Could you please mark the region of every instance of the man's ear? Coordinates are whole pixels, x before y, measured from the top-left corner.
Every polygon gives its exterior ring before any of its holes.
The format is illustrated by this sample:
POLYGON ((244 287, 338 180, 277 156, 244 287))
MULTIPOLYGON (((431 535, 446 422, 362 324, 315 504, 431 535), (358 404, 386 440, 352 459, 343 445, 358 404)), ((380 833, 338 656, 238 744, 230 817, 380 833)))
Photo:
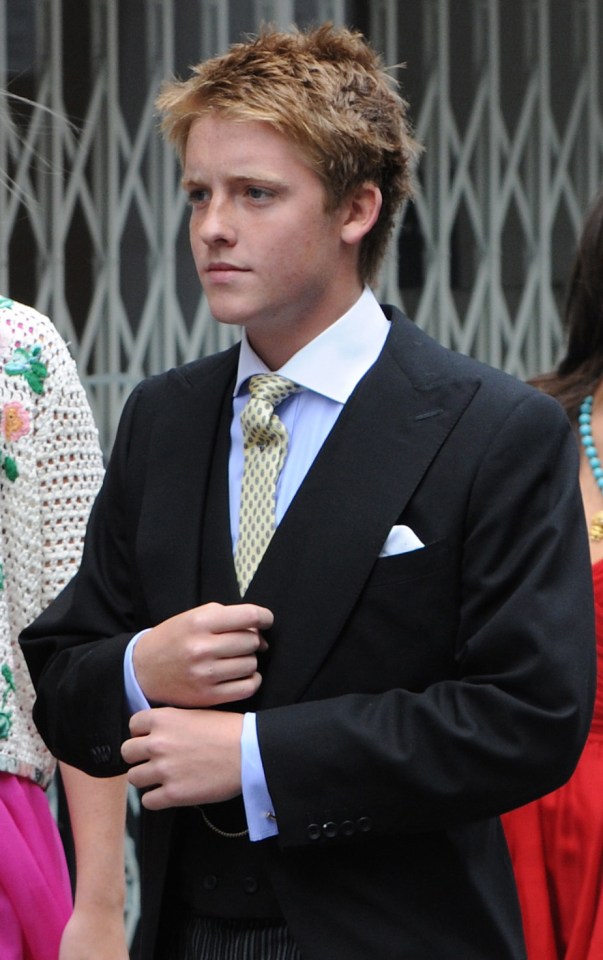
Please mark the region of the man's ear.
POLYGON ((355 188, 344 203, 344 207, 346 214, 342 226, 341 237, 344 242, 352 245, 360 243, 363 238, 373 227, 379 215, 382 204, 382 195, 380 190, 373 182, 366 182, 355 188))

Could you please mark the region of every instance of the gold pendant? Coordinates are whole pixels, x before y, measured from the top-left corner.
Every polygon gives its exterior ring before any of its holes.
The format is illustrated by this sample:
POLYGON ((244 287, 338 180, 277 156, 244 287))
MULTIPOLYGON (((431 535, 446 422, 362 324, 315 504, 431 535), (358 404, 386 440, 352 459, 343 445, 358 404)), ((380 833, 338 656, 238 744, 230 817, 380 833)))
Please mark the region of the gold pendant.
POLYGON ((599 512, 592 518, 589 531, 589 538, 591 541, 598 542, 603 540, 603 511, 599 512))

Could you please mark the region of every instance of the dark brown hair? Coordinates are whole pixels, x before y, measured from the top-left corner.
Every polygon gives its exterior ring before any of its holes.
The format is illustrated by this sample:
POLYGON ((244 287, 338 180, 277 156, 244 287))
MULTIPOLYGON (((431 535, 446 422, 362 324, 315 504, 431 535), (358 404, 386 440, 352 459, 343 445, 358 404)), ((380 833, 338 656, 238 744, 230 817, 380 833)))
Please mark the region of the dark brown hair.
POLYGON ((535 378, 531 383, 557 398, 563 405, 571 419, 575 422, 582 399, 594 391, 603 377, 603 188, 593 202, 585 220, 579 240, 570 277, 564 317, 564 323, 567 339, 566 353, 555 371, 535 378))

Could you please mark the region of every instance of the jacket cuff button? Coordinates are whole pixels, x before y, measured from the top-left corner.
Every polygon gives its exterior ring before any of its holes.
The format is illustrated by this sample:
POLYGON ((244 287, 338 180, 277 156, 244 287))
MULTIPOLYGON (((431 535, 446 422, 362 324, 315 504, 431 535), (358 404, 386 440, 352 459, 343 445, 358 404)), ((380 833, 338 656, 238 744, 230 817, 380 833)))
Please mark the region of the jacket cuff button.
POLYGON ((316 823, 313 823, 307 826, 307 835, 310 840, 318 840, 321 836, 321 830, 320 825, 316 823))
POLYGON ((243 883, 243 887, 244 891, 248 894, 253 894, 257 892, 259 886, 258 882, 256 878, 252 876, 249 876, 244 879, 243 883))
POLYGON ((360 832, 365 833, 369 832, 372 828, 372 822, 371 818, 367 816, 363 816, 357 820, 357 828, 360 832))

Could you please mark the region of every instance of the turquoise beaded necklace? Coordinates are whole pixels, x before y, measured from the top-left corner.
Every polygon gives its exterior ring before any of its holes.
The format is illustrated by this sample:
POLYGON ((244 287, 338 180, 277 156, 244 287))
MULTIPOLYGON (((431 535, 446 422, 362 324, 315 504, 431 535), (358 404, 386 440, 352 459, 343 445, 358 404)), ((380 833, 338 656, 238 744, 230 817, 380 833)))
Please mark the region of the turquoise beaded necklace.
MULTIPOLYGON (((583 401, 580 407, 578 420, 580 437, 587 461, 596 484, 603 495, 603 467, 592 434, 592 418, 593 396, 589 395, 583 401)), ((591 541, 603 541, 603 511, 599 511, 591 520, 589 531, 589 537, 591 541)))

